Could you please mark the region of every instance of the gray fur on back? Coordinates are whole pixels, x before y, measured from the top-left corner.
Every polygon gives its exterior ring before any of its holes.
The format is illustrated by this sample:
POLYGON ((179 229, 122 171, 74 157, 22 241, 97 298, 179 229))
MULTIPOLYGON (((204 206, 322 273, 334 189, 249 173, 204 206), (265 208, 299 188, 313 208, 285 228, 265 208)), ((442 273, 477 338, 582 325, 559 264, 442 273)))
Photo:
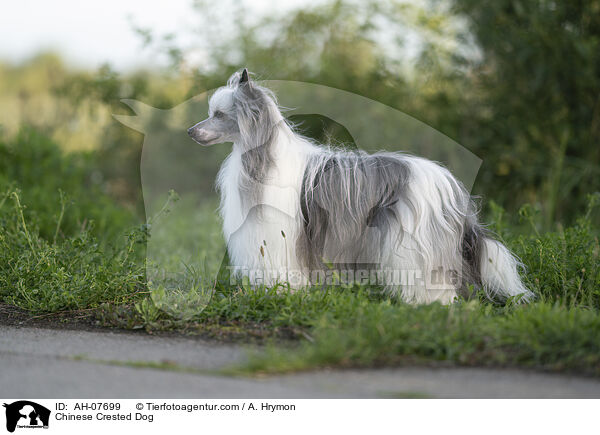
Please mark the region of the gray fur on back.
MULTIPOLYGON (((386 254, 398 240, 412 235, 404 233, 402 220, 398 213, 399 207, 407 207, 412 216, 418 215, 406 190, 411 178, 411 168, 407 161, 408 157, 400 153, 379 152, 371 155, 361 151, 330 150, 309 157, 305 171, 300 197, 303 229, 296 243, 296 254, 304 266, 310 270, 325 270, 332 267, 347 270, 377 270, 381 268, 386 254)), ((464 296, 470 296, 469 284, 479 288, 481 284, 479 269, 482 239, 485 233, 482 227, 477 223, 474 204, 467 193, 458 183, 454 192, 455 202, 462 210, 463 221, 453 222, 455 234, 463 234, 456 248, 462 252, 462 270, 458 272, 462 281, 461 289, 464 296)), ((444 246, 440 245, 439 250, 443 252, 444 246)))
POLYGON ((383 242, 390 234, 390 225, 401 225, 394 208, 400 198, 403 197, 410 174, 408 166, 398 154, 384 153, 369 155, 362 151, 333 151, 315 155, 309 158, 305 172, 300 196, 304 230, 297 243, 297 254, 305 266, 311 269, 323 267, 323 260, 347 267, 361 267, 364 263, 361 259, 369 259, 369 263, 378 263, 383 242))

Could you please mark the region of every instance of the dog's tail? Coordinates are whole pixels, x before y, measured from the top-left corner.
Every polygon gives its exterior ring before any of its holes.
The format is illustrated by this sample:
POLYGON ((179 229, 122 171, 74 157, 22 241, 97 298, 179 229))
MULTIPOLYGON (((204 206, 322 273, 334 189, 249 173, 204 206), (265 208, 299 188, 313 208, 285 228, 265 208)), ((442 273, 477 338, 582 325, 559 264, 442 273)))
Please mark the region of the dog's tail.
POLYGON ((525 287, 519 275, 519 269, 523 268, 522 263, 500 242, 490 237, 475 220, 466 223, 463 242, 463 257, 465 261, 465 266, 470 273, 469 281, 479 284, 489 298, 495 300, 506 300, 514 296, 519 302, 528 302, 534 298, 534 294, 525 287))

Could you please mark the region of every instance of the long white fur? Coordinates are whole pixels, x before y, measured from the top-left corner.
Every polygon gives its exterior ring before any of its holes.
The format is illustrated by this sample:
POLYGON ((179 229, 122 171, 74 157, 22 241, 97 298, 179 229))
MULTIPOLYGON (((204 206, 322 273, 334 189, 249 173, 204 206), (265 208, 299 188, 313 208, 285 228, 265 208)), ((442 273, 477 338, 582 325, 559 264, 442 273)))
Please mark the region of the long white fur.
MULTIPOLYGON (((260 198, 249 201, 240 187, 244 155, 241 136, 235 139, 232 152, 223 164, 217 178, 217 187, 221 194, 220 212, 223 219, 223 231, 232 265, 239 274, 249 276, 254 283, 271 285, 278 281, 287 280, 297 289, 309 285, 309 278, 301 259, 297 257, 296 241, 301 237, 304 230, 300 204, 302 187, 307 173, 311 178, 309 160, 329 156, 337 151, 324 146, 318 146, 295 132, 284 119, 273 100, 265 110, 276 110, 276 138, 270 149, 272 160, 268 172, 261 182, 260 198)), ((411 303, 452 302, 460 289, 460 284, 439 287, 431 283, 429 278, 434 269, 441 267, 445 270, 461 270, 464 265, 462 250, 465 222, 470 220, 476 222, 468 193, 446 168, 429 160, 399 153, 388 153, 406 164, 410 169, 410 176, 403 197, 393 206, 400 224, 393 226, 388 238, 383 243, 380 258, 382 269, 422 271, 423 283, 417 282, 405 285, 387 285, 390 292, 411 303)), ((520 263, 503 244, 485 236, 479 260, 481 281, 484 290, 492 297, 504 298, 521 295, 523 301, 533 297, 519 278, 520 263)), ((218 90, 210 100, 210 114, 217 110, 235 111, 233 95, 236 90, 235 80, 239 80, 239 72, 227 86, 218 90)))

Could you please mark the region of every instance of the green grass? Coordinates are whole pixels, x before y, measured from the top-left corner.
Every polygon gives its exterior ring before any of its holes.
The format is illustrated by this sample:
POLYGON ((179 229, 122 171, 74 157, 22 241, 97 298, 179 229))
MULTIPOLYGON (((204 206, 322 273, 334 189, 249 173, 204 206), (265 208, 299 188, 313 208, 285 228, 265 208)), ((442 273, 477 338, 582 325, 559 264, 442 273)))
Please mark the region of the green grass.
POLYGON ((0 298, 5 302, 25 309, 34 313, 84 309, 97 306, 103 302, 123 303, 128 301, 135 293, 143 288, 144 277, 143 270, 136 259, 135 246, 138 241, 138 236, 134 231, 118 248, 101 247, 96 238, 85 230, 76 235, 51 241, 42 238, 36 228, 27 224, 18 191, 8 189, 0 197, 0 298))
POLYGON ((145 277, 143 265, 145 234, 143 227, 125 231, 134 221, 133 215, 104 194, 100 186, 88 182, 88 173, 93 171, 90 161, 83 155, 63 155, 55 144, 34 132, 25 130, 12 143, 0 143, 0 259, 0 300, 35 313, 94 308, 105 302, 119 304, 127 302, 144 287, 145 277))
POLYGON ((233 285, 216 273, 223 259, 223 244, 214 202, 199 205, 188 198, 170 204, 146 224, 126 232, 121 226, 130 217, 94 184, 86 184, 86 175, 92 168, 76 156, 61 157, 56 147, 38 136, 10 144, 0 144, 0 150, 22 168, 0 178, 0 301, 37 313, 91 309, 102 324, 131 329, 164 330, 200 333, 246 341, 257 338, 267 343, 265 351, 251 356, 248 365, 228 369, 228 373, 285 372, 324 367, 362 367, 422 363, 522 367, 600 375, 600 268, 598 236, 600 229, 594 215, 600 194, 589 196, 589 207, 575 225, 542 234, 537 232, 537 218, 531 206, 521 209, 522 221, 530 226, 529 234, 513 234, 514 226, 503 222, 501 210, 496 207, 492 227, 527 266, 523 277, 538 299, 529 305, 508 304, 501 306, 487 301, 483 296, 470 301, 461 300, 452 305, 411 306, 385 297, 376 287, 314 289, 292 292, 286 285, 254 290, 243 284, 233 285), (44 158, 50 162, 55 176, 68 182, 33 183, 31 172, 40 171, 40 162, 26 166, 31 153, 27 140, 47 150, 44 158), (105 219, 108 226, 114 216, 114 228, 101 233, 80 222, 105 219), (76 168, 60 163, 64 157, 76 168), (73 200, 68 205, 65 194, 73 200), (96 200, 104 206, 98 210, 96 200))
POLYGON ((367 302, 359 296, 347 303, 357 308, 348 310, 350 316, 328 313, 321 316, 311 331, 311 339, 303 342, 296 348, 286 349, 270 345, 267 352, 254 355, 248 366, 235 368, 233 372, 245 373, 258 371, 279 372, 305 370, 317 367, 362 367, 425 362, 446 362, 471 366, 522 366, 556 370, 565 370, 600 375, 600 345, 597 339, 600 329, 600 317, 597 312, 557 306, 546 303, 537 303, 530 306, 496 311, 477 301, 445 307, 436 304, 416 307, 384 301, 377 303, 367 302))

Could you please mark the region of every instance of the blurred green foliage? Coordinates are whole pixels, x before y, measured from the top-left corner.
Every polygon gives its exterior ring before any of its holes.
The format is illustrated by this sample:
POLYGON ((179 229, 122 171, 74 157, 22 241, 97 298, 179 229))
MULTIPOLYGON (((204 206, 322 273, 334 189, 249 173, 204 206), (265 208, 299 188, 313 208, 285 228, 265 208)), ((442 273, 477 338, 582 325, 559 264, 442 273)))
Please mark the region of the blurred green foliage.
POLYGON ((132 210, 119 205, 105 192, 102 176, 95 162, 95 152, 82 152, 65 154, 53 141, 31 129, 23 129, 11 141, 0 141, 0 191, 18 191, 23 205, 23 213, 30 226, 43 238, 50 241, 57 238, 69 237, 89 230, 103 241, 111 241, 123 234, 138 220, 132 210))
MULTIPOLYGON (((191 35, 192 45, 180 46, 175 35, 160 35, 140 26, 134 28, 146 48, 173 60, 168 70, 150 70, 120 74, 106 65, 94 72, 70 70, 55 55, 41 55, 22 65, 0 65, 0 105, 5 133, 14 134, 22 122, 40 128, 68 150, 95 148, 97 165, 110 194, 141 209, 139 170, 142 136, 111 119, 111 113, 131 114, 119 99, 137 99, 159 108, 170 108, 195 95, 222 85, 231 73, 245 65, 261 79, 297 80, 332 86, 374 99, 418 118, 452 138, 484 160, 473 192, 498 201, 513 218, 523 202, 532 203, 541 213, 540 228, 553 229, 557 222, 572 223, 584 208, 586 195, 600 189, 600 1, 571 2, 504 0, 480 2, 472 0, 426 1, 418 4, 397 0, 373 1, 331 0, 281 13, 253 15, 244 2, 193 2, 197 30, 191 35), (191 67, 198 52, 203 60, 200 67, 191 67)), ((321 130, 309 124, 308 134, 319 139, 330 137, 347 141, 343 127, 320 122, 321 130)), ((224 152, 206 153, 207 165, 217 168, 224 152)))
POLYGON ((489 193, 503 191, 518 201, 541 201, 546 227, 554 221, 573 216, 573 209, 583 210, 586 193, 600 189, 600 0, 558 2, 547 0, 530 1, 506 0, 483 2, 472 0, 456 0, 454 11, 468 17, 471 30, 483 54, 483 60, 473 69, 474 101, 469 108, 474 120, 473 129, 463 141, 495 166, 495 173, 482 171, 482 184, 492 186, 489 193))

